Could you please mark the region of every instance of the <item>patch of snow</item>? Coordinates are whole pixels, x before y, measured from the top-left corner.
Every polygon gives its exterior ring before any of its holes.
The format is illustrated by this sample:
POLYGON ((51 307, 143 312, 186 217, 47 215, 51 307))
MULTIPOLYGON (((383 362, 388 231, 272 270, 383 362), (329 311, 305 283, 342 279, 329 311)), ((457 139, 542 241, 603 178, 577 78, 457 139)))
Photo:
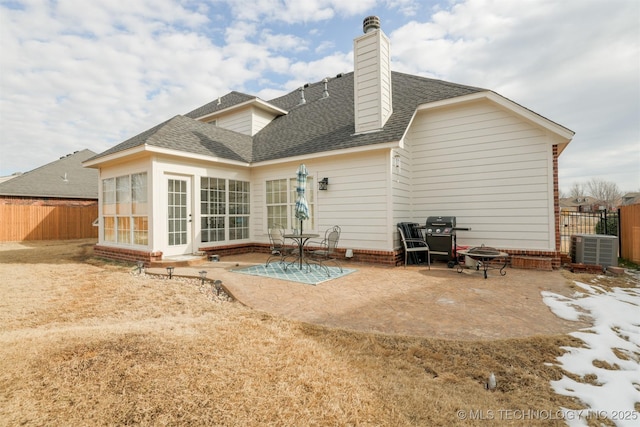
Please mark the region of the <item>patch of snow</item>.
POLYGON ((571 298, 549 292, 542 292, 543 300, 556 315, 566 320, 577 320, 582 316, 592 321, 594 326, 569 334, 584 341, 585 346, 579 348, 565 347, 566 353, 557 359, 561 368, 581 378, 590 377, 590 382, 579 382, 566 376, 559 380, 550 382, 556 393, 577 398, 590 408, 584 411, 574 411, 564 408, 566 420, 570 426, 585 426, 588 418, 599 420, 610 419, 618 426, 640 426, 640 412, 635 409, 635 403, 640 401, 640 288, 613 288, 610 292, 601 287, 575 282, 585 293, 577 293, 571 298))
POLYGON ((541 291, 543 302, 544 302, 556 316, 566 320, 575 321, 579 320, 580 312, 571 303, 574 299, 546 291, 541 291))

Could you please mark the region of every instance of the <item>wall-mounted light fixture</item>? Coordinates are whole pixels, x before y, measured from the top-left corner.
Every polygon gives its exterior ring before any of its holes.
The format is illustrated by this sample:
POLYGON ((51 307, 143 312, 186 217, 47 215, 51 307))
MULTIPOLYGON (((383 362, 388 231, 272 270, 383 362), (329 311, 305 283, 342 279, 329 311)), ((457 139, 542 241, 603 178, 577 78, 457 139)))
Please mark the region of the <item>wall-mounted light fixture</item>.
POLYGON ((318 182, 319 188, 319 190, 327 190, 329 181, 327 177, 324 178, 318 182))
POLYGON ((396 153, 393 157, 393 166, 398 170, 400 169, 401 163, 401 159, 400 155, 396 153))

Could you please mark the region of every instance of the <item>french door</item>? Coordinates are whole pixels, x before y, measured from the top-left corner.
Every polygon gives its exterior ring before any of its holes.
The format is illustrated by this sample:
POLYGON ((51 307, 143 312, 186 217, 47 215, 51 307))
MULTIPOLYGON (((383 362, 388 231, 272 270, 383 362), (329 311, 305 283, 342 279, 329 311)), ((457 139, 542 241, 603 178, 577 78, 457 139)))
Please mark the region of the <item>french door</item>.
POLYGON ((192 220, 192 205, 191 198, 192 180, 190 177, 178 176, 167 176, 166 181, 167 206, 166 207, 167 214, 166 233, 167 244, 165 253, 169 256, 173 255, 190 254, 193 252, 192 220))

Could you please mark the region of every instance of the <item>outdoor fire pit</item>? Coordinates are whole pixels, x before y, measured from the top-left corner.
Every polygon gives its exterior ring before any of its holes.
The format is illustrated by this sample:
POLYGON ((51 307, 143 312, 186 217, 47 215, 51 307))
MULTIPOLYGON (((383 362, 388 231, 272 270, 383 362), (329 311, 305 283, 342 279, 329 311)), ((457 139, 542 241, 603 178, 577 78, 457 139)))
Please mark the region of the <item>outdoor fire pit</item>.
POLYGON ((495 269, 499 268, 501 277, 507 274, 504 270, 508 262, 509 254, 490 247, 480 246, 482 247, 474 247, 467 250, 458 251, 458 254, 469 258, 474 261, 475 266, 458 265, 458 273, 461 273, 465 267, 473 267, 477 270, 483 269, 484 277, 486 280, 487 276, 487 271, 490 269, 495 269))

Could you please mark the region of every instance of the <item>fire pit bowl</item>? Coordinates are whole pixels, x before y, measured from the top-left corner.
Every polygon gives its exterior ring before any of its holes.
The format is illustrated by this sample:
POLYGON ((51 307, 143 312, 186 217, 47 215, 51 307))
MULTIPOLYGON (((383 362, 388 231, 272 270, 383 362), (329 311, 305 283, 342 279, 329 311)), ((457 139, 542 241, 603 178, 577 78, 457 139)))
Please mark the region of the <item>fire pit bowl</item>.
POLYGON ((466 252, 469 254, 477 255, 496 256, 500 255, 502 253, 498 250, 493 248, 487 247, 475 247, 470 249, 466 252))

